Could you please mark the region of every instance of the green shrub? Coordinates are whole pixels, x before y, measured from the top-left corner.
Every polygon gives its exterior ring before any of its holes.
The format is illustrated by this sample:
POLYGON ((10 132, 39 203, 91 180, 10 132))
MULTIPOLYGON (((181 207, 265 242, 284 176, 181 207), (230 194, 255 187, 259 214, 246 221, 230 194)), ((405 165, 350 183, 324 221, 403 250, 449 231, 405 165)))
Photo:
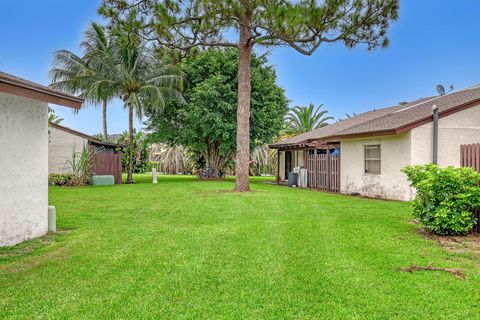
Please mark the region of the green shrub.
POLYGON ((48 180, 49 186, 67 186, 71 184, 74 179, 76 179, 76 175, 72 173, 65 173, 61 174, 55 173, 51 173, 53 174, 49 174, 48 180))
POLYGON ((408 166, 402 170, 407 176, 411 184, 416 190, 416 196, 413 202, 413 213, 414 217, 418 218, 424 227, 428 230, 440 235, 456 235, 469 233, 477 222, 473 213, 473 209, 480 207, 480 174, 471 168, 457 168, 453 167, 441 168, 437 165, 431 164, 426 165, 408 166))

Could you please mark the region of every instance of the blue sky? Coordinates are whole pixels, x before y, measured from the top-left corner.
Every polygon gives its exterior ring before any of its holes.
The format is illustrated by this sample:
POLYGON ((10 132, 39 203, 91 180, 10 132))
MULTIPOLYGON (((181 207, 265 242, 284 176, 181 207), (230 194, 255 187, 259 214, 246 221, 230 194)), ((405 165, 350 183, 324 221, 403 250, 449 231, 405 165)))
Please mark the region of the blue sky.
MULTIPOLYGON (((400 19, 392 25, 389 35, 391 42, 389 48, 368 52, 363 48, 347 49, 340 45, 323 46, 312 57, 304 56, 288 48, 269 49, 271 63, 276 67, 279 84, 285 89, 292 106, 312 103, 317 104, 323 103, 336 118, 344 117, 345 113, 362 112, 374 108, 386 107, 405 100, 410 101, 420 97, 434 95, 436 84, 453 85, 458 89, 480 83, 480 18, 480 2, 469 0, 448 1, 444 0, 401 0, 400 19)), ((78 52, 82 34, 91 20, 99 21, 96 11, 100 0, 27 0, 21 1, 2 1, 0 13, 0 70, 43 84, 49 84, 48 74, 54 50, 66 49, 78 52)), ((57 114, 66 120, 62 124, 94 135, 102 130, 101 109, 90 108, 82 110, 77 114, 66 108, 58 107, 57 114)), ((119 133, 128 127, 127 115, 119 101, 110 106, 108 113, 109 133, 119 133)), ((140 127, 141 123, 137 121, 136 126, 140 127)))

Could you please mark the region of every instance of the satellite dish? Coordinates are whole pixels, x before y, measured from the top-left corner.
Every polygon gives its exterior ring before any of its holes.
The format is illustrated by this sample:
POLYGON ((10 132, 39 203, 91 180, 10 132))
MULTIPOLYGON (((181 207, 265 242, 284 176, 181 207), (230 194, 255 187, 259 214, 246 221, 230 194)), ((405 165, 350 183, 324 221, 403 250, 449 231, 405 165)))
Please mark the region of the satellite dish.
POLYGON ((436 89, 438 93, 442 96, 445 95, 446 91, 444 87, 443 86, 439 84, 439 85, 436 86, 436 89))
POLYGON ((436 89, 438 93, 442 96, 451 92, 452 90, 453 92, 454 86, 452 85, 450 85, 448 93, 445 89, 444 86, 439 84, 439 85, 436 86, 436 89))

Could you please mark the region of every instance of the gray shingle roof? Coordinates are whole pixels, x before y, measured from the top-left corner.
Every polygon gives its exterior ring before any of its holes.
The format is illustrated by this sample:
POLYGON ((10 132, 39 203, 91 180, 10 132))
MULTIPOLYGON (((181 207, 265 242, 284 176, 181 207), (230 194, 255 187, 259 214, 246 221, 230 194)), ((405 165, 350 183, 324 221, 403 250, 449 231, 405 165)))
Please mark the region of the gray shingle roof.
POLYGON ((373 135, 378 134, 395 134, 412 129, 409 127, 426 122, 431 121, 432 117, 432 106, 437 105, 440 117, 456 111, 461 108, 480 103, 480 87, 476 86, 443 96, 422 98, 407 104, 399 105, 382 109, 372 110, 358 115, 303 134, 298 135, 270 145, 273 148, 284 146, 293 146, 313 141, 328 142, 348 137, 373 135))

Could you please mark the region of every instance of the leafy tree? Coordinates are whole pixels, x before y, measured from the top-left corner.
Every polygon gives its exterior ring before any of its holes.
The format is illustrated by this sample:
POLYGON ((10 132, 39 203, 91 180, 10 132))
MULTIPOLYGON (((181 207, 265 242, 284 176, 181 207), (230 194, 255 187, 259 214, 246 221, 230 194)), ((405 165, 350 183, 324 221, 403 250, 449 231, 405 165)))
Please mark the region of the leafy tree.
POLYGON ((107 125, 107 103, 117 96, 110 86, 94 86, 98 81, 109 80, 114 72, 114 38, 99 24, 92 22, 84 35, 84 39, 81 45, 83 52, 83 56, 81 57, 67 50, 60 50, 55 52, 53 64, 50 74, 52 81, 51 87, 71 93, 80 95, 87 103, 83 105, 97 105, 102 102, 103 124, 103 136, 108 138, 107 125))
POLYGON ((286 117, 285 122, 285 130, 287 134, 291 135, 295 135, 303 133, 322 127, 329 125, 328 121, 335 119, 331 116, 327 116, 329 110, 322 110, 323 104, 319 105, 316 109, 312 102, 308 107, 304 106, 297 106, 291 109, 286 117))
POLYGON ((235 1, 225 0, 103 0, 99 12, 110 19, 112 24, 118 24, 132 13, 138 14, 137 25, 143 25, 141 36, 149 40, 155 41, 157 45, 181 50, 187 52, 194 47, 233 47, 239 52, 238 69, 237 145, 236 154, 236 191, 249 191, 250 129, 251 75, 251 63, 252 51, 255 45, 270 46, 288 46, 305 55, 310 55, 323 44, 341 42, 350 48, 362 43, 369 49, 388 45, 387 32, 390 22, 398 17, 398 0, 328 0, 323 1, 307 0, 298 1, 244 0, 235 1))
MULTIPOLYGON (((186 104, 168 103, 162 115, 149 114, 148 126, 156 140, 186 146, 194 153, 201 155, 200 161, 209 172, 208 178, 218 178, 223 175, 225 166, 234 159, 236 144, 237 65, 238 57, 238 52, 232 49, 216 50, 211 49, 190 55, 182 61, 181 68, 187 80, 187 85, 184 92, 186 104)), ((266 57, 253 55, 252 66, 251 131, 251 139, 248 148, 253 150, 256 146, 271 142, 281 129, 284 116, 287 110, 287 100, 282 89, 276 84, 276 75, 273 67, 267 65, 266 57)))

